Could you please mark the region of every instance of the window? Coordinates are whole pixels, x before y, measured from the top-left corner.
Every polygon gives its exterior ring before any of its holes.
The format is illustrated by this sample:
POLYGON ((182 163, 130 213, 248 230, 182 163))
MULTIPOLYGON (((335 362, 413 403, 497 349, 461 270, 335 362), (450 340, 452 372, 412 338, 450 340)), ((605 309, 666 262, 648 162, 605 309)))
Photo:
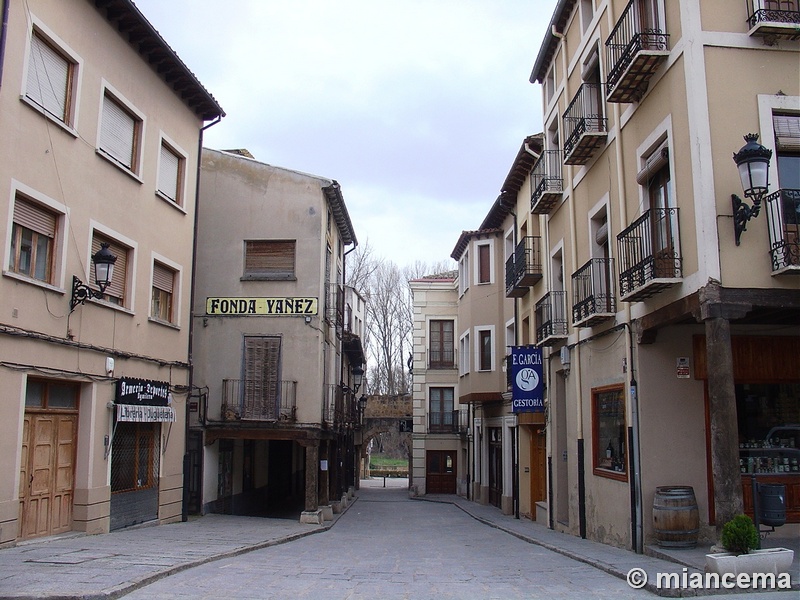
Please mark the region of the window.
POLYGON ((185 158, 172 147, 166 141, 162 140, 160 153, 158 177, 157 192, 162 196, 179 206, 183 206, 183 187, 185 164, 185 158))
POLYGON ((76 384, 63 382, 28 379, 26 387, 25 406, 28 409, 77 410, 78 402, 79 388, 76 384))
POLYGON ((491 259, 490 244, 479 244, 478 249, 479 264, 478 267, 478 284, 491 283, 491 259))
MULTIPOLYGON (((118 242, 102 234, 95 232, 93 236, 91 254, 93 255, 100 250, 102 242, 109 245, 109 250, 117 259, 114 265, 112 280, 102 296, 102 300, 120 306, 126 306, 126 293, 127 277, 128 255, 129 249, 118 242)), ((97 286, 95 279, 94 269, 90 263, 87 268, 90 273, 90 285, 96 288, 97 286)), ((91 257, 88 262, 91 263, 91 257)))
POLYGON ((142 124, 142 119, 106 90, 103 101, 99 149, 103 155, 109 158, 117 164, 134 173, 138 173, 139 152, 142 124))
POLYGON ((586 32, 590 24, 593 17, 593 9, 592 0, 581 0, 580 7, 580 11, 582 27, 582 31, 586 32))
POLYGON ((459 291, 459 296, 463 295, 469 287, 469 257, 468 252, 465 252, 459 262, 459 275, 458 279, 459 291))
POLYGON ((48 115, 58 121, 67 125, 71 125, 73 94, 73 84, 77 64, 53 44, 44 38, 40 32, 34 29, 31 39, 30 52, 25 93, 25 98, 48 115))
POLYGON ((478 346, 479 370, 482 371, 488 371, 492 370, 492 334, 491 330, 478 330, 478 346))
POLYGON ((295 278, 295 262, 296 242, 292 240, 246 240, 245 245, 245 256, 244 279, 290 280, 295 278))
POLYGON ((778 175, 778 185, 780 189, 800 190, 800 115, 794 114, 774 114, 773 119, 774 135, 775 135, 778 175))
POLYGON ((157 487, 158 483, 160 450, 159 445, 160 437, 159 433, 160 425, 156 423, 119 422, 115 425, 112 449, 111 472, 111 493, 127 492, 157 487))
POLYGON ((456 424, 454 409, 454 389, 450 387, 443 388, 435 387, 430 389, 429 424, 429 432, 453 432, 456 424))
POLYGON ((241 411, 241 419, 262 420, 274 420, 279 416, 280 398, 280 370, 281 338, 276 336, 245 336, 244 341, 244 356, 243 363, 244 381, 242 386, 241 411))
POLYGON ((153 275, 151 305, 151 317, 158 320, 171 323, 174 323, 173 312, 173 301, 174 287, 176 279, 176 272, 172 269, 155 261, 153 268, 153 275))
POLYGON ((54 246, 59 215, 17 194, 14 205, 9 271, 47 283, 53 283, 54 246))
POLYGON ((429 353, 429 368, 433 369, 442 368, 452 368, 454 365, 454 322, 451 320, 430 320, 429 353))
POLYGON ((627 481, 627 432, 625 420, 625 395, 623 385, 592 389, 593 447, 594 474, 604 476, 627 481))
POLYGON ((644 188, 645 198, 651 212, 650 244, 653 258, 653 277, 675 278, 675 266, 677 234, 677 214, 675 210, 669 161, 668 141, 664 140, 658 147, 645 161, 644 167, 637 175, 637 182, 644 188))
POLYGON ((470 372, 470 348, 469 333, 465 333, 460 339, 459 346, 460 356, 459 361, 460 375, 464 375, 470 372))

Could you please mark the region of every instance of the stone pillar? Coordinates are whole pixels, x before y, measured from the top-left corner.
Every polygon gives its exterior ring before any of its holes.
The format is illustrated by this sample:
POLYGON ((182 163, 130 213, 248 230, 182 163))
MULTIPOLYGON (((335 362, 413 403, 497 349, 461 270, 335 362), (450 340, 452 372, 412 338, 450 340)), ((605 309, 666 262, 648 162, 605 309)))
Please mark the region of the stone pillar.
POLYGON ((320 453, 319 457, 320 461, 326 461, 327 469, 325 470, 320 469, 319 491, 318 502, 320 506, 328 505, 330 496, 329 491, 330 471, 332 467, 330 459, 330 441, 324 440, 320 442, 320 453))
POLYGON ((319 453, 319 447, 318 442, 314 442, 305 446, 305 511, 316 511, 318 508, 318 493, 319 453))
POLYGON ((741 476, 739 464, 737 410, 735 394, 730 325, 728 319, 718 316, 705 319, 706 345, 706 357, 708 368, 708 384, 710 423, 711 457, 714 490, 715 524, 719 533, 724 524, 736 515, 743 512, 741 476))

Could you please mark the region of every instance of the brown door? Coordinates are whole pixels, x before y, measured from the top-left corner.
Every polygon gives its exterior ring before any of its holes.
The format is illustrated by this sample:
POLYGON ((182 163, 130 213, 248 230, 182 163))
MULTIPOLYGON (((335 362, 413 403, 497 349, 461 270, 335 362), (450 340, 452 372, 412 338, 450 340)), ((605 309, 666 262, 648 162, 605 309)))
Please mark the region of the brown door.
POLYGON ((426 456, 426 493, 431 494, 456 494, 456 450, 446 450, 444 451, 427 451, 426 456))
POLYGON ((543 429, 535 428, 532 431, 530 451, 531 477, 531 493, 532 513, 535 519, 535 503, 546 500, 546 436, 543 429))
POLYGON ((19 498, 20 498, 19 537, 23 539, 60 533, 71 530, 74 481, 75 442, 77 427, 77 414, 62 414, 27 412, 24 419, 19 498))

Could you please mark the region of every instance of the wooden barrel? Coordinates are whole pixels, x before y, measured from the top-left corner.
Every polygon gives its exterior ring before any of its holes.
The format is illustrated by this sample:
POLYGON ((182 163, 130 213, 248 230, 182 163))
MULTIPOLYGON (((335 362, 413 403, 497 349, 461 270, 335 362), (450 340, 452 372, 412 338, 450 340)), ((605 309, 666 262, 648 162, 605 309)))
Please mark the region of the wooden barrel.
POLYGON ((699 530, 699 511, 692 486, 665 486, 656 488, 653 504, 653 519, 655 536, 659 545, 663 547, 682 548, 693 548, 697 545, 699 530))

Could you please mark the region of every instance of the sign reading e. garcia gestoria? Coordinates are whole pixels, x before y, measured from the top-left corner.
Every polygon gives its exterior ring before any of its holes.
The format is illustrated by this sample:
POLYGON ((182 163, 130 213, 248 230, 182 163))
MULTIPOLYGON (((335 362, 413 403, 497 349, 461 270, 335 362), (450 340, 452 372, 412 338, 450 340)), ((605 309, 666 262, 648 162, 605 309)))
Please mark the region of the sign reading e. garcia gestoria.
POLYGON ((206 314, 211 315, 221 315, 234 316, 238 315, 295 316, 317 315, 318 309, 318 299, 314 297, 290 297, 256 298, 207 297, 206 314))

